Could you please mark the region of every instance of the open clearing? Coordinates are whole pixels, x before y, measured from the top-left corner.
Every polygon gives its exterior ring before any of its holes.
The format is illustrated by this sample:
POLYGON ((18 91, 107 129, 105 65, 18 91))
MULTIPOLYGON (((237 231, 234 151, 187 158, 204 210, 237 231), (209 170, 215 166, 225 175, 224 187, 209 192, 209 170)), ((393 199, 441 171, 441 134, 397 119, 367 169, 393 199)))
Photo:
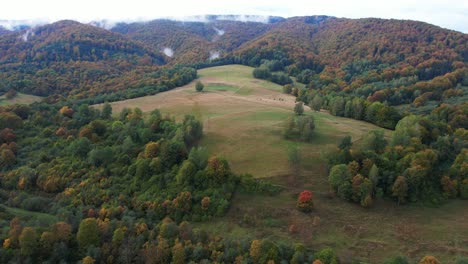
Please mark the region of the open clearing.
POLYGON ((204 122, 204 137, 200 145, 208 148, 209 152, 227 158, 236 173, 250 173, 257 177, 269 177, 272 181, 285 187, 284 191, 275 196, 237 194, 227 216, 196 225, 216 234, 258 238, 270 238, 274 240, 292 239, 318 249, 327 245, 336 249, 344 263, 348 263, 351 257, 370 263, 380 263, 389 256, 406 255, 416 260, 427 254, 435 255, 443 263, 452 263, 457 256, 468 256, 468 205, 466 201, 451 201, 437 209, 417 205, 397 206, 393 201, 379 200, 372 209, 364 209, 357 205, 345 202, 328 195, 327 173, 320 157, 321 152, 336 145, 342 137, 349 134, 357 142, 367 131, 378 128, 374 125, 359 121, 332 116, 324 112, 313 112, 306 108, 306 115, 314 115, 316 123, 315 138, 311 143, 298 143, 282 139, 282 127, 287 117, 291 115, 296 98, 281 93, 281 86, 251 77, 252 68, 238 65, 230 65, 199 70, 200 80, 206 85, 203 93, 195 92, 194 83, 161 94, 112 103, 115 114, 125 107, 139 107, 145 112, 157 109, 181 119, 186 114, 193 114, 204 122), (299 213, 294 207, 298 193, 305 189, 313 190, 316 209, 310 214, 299 213), (298 146, 301 154, 301 170, 299 175, 293 175, 287 163, 287 148, 293 145, 298 146))
POLYGON ((313 113, 309 110, 305 113, 309 115, 314 115, 316 122, 316 137, 312 142, 307 144, 291 142, 283 139, 281 135, 283 126, 288 116, 292 115, 295 102, 295 97, 281 93, 283 87, 266 81, 252 78, 252 68, 238 65, 231 65, 204 69, 199 71, 200 81, 206 85, 203 92, 199 93, 194 90, 194 82, 186 86, 152 96, 138 98, 112 103, 114 113, 120 112, 124 107, 131 108, 138 107, 146 112, 156 109, 160 109, 162 113, 174 116, 180 120, 187 114, 192 114, 204 122, 204 138, 199 145, 207 147, 211 153, 227 158, 234 171, 238 173, 250 173, 257 177, 268 177, 285 175, 289 173, 289 168, 287 162, 287 150, 290 145, 297 145, 305 157, 314 159, 319 163, 319 153, 324 149, 333 146, 344 136, 348 134, 352 135, 353 140, 358 140, 365 131, 379 128, 369 123, 332 116, 326 113, 313 113))
POLYGON ((32 104, 32 103, 41 101, 43 98, 39 96, 30 95, 26 94, 18 93, 16 96, 10 99, 6 99, 6 97, 4 96, 0 96, 0 106, 3 106, 15 104, 32 104))

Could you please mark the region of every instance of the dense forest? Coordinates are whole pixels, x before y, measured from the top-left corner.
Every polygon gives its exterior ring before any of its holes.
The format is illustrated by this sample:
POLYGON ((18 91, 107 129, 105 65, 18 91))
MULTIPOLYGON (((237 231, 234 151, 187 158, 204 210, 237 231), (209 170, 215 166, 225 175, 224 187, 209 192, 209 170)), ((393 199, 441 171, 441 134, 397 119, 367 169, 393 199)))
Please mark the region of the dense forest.
POLYGON ((341 19, 324 16, 313 16, 284 19, 271 19, 270 23, 246 22, 213 19, 206 22, 181 22, 165 20, 156 20, 146 23, 119 23, 109 31, 93 26, 71 21, 60 21, 53 24, 13 32, 0 36, 0 91, 4 93, 12 89, 21 92, 44 96, 60 94, 81 98, 157 85, 166 82, 153 75, 163 68, 171 68, 178 64, 198 68, 216 65, 237 63, 261 68, 263 77, 281 84, 287 84, 291 82, 287 75, 296 77, 298 82, 305 84, 308 91, 318 91, 321 96, 339 93, 341 96, 361 98, 369 102, 380 102, 387 105, 402 106, 402 111, 423 112, 427 114, 441 103, 458 104, 467 99, 468 73, 468 35, 420 22, 377 19, 341 19))
POLYGON ((363 138, 358 147, 354 147, 350 137, 344 138, 336 150, 328 154, 326 158, 330 170, 329 177, 330 187, 340 198, 360 203, 363 207, 370 207, 374 198, 380 198, 386 196, 394 199, 399 203, 422 201, 437 204, 447 199, 456 198, 468 199, 468 176, 467 172, 468 164, 467 150, 468 146, 468 134, 466 128, 468 106, 466 102, 456 107, 445 105, 436 109, 428 116, 423 117, 414 115, 407 116, 399 121, 391 138, 387 141, 383 131, 372 131, 363 138), (464 123, 452 122, 463 119, 464 123), (445 119, 450 115, 450 120, 445 119))
POLYGON ((1 263, 7 263, 11 261, 32 262, 82 261, 113 262, 182 263, 187 260, 200 261, 204 259, 213 261, 228 262, 254 260, 264 263, 269 260, 313 259, 313 253, 302 246, 276 245, 267 240, 217 239, 198 229, 193 229, 188 221, 202 221, 225 214, 235 191, 247 192, 272 193, 278 191, 278 187, 266 182, 256 181, 249 175, 236 175, 232 173, 226 160, 215 156, 209 157, 205 149, 194 146, 203 134, 202 124, 191 116, 186 116, 180 124, 169 117, 163 117, 157 109, 144 118, 140 109, 127 109, 112 118, 112 108, 106 103, 101 112, 82 104, 77 106, 38 104, 31 106, 13 106, 0 109, 1 126, 1 203, 0 210, 2 225, 10 227, 2 230, 3 247, 0 251, 1 263), (47 222, 24 222, 7 212, 9 207, 49 215, 47 222))
POLYGON ((266 32, 271 26, 267 24, 256 22, 247 22, 220 20, 214 20, 208 23, 200 22, 182 22, 167 20, 155 20, 148 23, 134 23, 130 24, 120 23, 110 30, 114 32, 120 33, 133 39, 146 43, 154 49, 163 52, 165 48, 171 51, 166 53, 167 59, 171 64, 192 64, 220 57, 229 53, 246 42, 266 32))

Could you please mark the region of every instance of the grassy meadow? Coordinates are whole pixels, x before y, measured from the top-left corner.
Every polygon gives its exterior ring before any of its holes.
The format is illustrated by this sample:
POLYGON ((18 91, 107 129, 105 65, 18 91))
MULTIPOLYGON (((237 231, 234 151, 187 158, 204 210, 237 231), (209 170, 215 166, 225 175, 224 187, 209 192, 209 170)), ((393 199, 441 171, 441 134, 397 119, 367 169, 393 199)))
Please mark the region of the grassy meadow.
MULTIPOLYGON (((281 86, 252 77, 252 68, 238 65, 230 65, 199 70, 199 79, 205 86, 204 92, 195 92, 195 82, 161 94, 111 103, 115 114, 126 108, 138 107, 145 112, 155 109, 180 119, 187 114, 192 114, 204 122, 204 137, 199 145, 207 148, 211 154, 226 157, 235 173, 250 173, 259 178, 266 178, 284 187, 284 191, 274 196, 237 194, 227 215, 209 222, 195 224, 219 235, 264 238, 272 238, 278 242, 284 239, 291 239, 318 248, 329 246, 336 249, 342 260, 358 258, 368 263, 380 263, 389 256, 406 255, 415 260, 429 254, 434 255, 444 263, 452 263, 456 256, 468 256, 468 222, 462 219, 468 219, 467 202, 458 200, 449 202, 437 208, 415 205, 398 206, 393 201, 377 200, 373 208, 365 209, 334 197, 329 193, 326 168, 320 157, 322 152, 334 147, 346 135, 351 135, 356 144, 367 131, 380 128, 365 122, 333 116, 325 112, 314 112, 305 106, 305 115, 314 115, 316 127, 314 139, 309 143, 293 142, 282 138, 283 124, 293 112, 295 97, 281 93, 281 86), (310 214, 301 213, 294 208, 297 196, 304 188, 314 192, 315 210, 310 214), (287 162, 287 149, 294 145, 300 150, 301 168, 298 175, 293 173, 287 162)), ((388 137, 392 131, 385 131, 388 137)))
POLYGON ((3 106, 15 104, 32 104, 32 103, 41 101, 43 98, 39 96, 30 95, 26 94, 18 93, 16 96, 10 99, 8 99, 4 96, 0 96, 0 106, 3 106))

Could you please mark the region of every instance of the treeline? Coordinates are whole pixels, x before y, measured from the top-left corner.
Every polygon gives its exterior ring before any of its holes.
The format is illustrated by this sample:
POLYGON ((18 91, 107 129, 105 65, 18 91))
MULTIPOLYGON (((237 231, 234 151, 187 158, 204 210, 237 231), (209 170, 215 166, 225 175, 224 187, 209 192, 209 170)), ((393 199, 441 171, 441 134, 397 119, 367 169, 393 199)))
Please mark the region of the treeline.
POLYGON ((459 106, 442 106, 434 110, 431 115, 425 117, 410 115, 399 121, 390 140, 385 137, 383 131, 372 131, 361 140, 353 144, 350 137, 344 138, 336 150, 329 153, 325 157, 330 169, 329 178, 330 187, 335 194, 345 200, 357 202, 366 207, 371 206, 375 198, 389 197, 400 203, 419 201, 438 204, 447 199, 456 198, 468 199, 468 175, 466 169, 468 165, 468 125, 466 115, 468 104, 465 103, 459 106))
POLYGON ((15 90, 23 93, 54 97, 63 96, 73 99, 93 98, 101 96, 106 97, 103 101, 111 101, 132 98, 152 94, 184 85, 196 78, 196 69, 185 67, 162 68, 156 67, 141 67, 133 71, 115 72, 102 64, 98 65, 80 62, 72 62, 65 65, 50 66, 47 70, 43 70, 39 67, 32 67, 30 72, 24 72, 24 70, 17 67, 2 70, 0 68, 0 76, 2 76, 0 83, 0 94, 11 90, 15 90))
MULTIPOLYGON (((409 104, 413 106, 412 110, 427 105, 431 106, 429 112, 442 102, 451 102, 458 98, 457 103, 467 97, 468 69, 466 62, 467 35, 454 32, 448 32, 432 26, 415 22, 394 21, 373 19, 350 20, 329 18, 315 23, 308 23, 306 18, 291 18, 255 40, 250 42, 234 53, 234 60, 241 64, 258 67, 266 60, 283 62, 284 66, 283 70, 287 75, 294 76, 298 82, 305 84, 308 89, 319 91, 323 96, 339 92, 341 96, 362 98, 372 103, 378 102, 391 106, 409 104), (391 44, 384 40, 392 39, 391 44)), ((269 74, 265 67, 256 71, 260 78, 268 78, 269 74)))
POLYGON ((402 116, 394 107, 378 102, 370 102, 359 97, 345 96, 335 93, 323 95, 317 91, 304 88, 298 88, 291 85, 287 85, 283 87, 283 93, 291 94, 297 97, 297 100, 303 102, 313 110, 318 111, 325 109, 329 111, 332 115, 351 118, 364 121, 375 124, 383 128, 394 129, 396 125, 402 116))
MULTIPOLYGON (((270 60, 266 59, 262 59, 260 62, 260 66, 254 69, 252 73, 254 77, 258 79, 262 79, 270 81, 280 85, 285 85, 293 83, 293 80, 289 76, 289 74, 293 74, 290 67, 291 63, 286 57, 281 57, 281 55, 275 54, 274 58, 279 55, 278 59, 274 59, 270 60)), ((247 63, 257 64, 255 61, 257 60, 255 57, 251 59, 254 61, 248 61, 247 63)), ((294 66, 294 70, 297 70, 297 66, 294 66)), ((324 69, 319 67, 318 71, 322 71, 320 70, 324 69)), ((302 75, 299 75, 298 78, 300 79, 302 75)), ((302 65, 302 67, 306 67, 306 65, 302 65)))
POLYGON ((197 78, 197 72, 194 68, 184 67, 176 67, 172 68, 162 69, 146 75, 147 77, 152 79, 149 83, 143 81, 135 86, 131 86, 127 89, 114 91, 103 93, 98 93, 93 96, 85 95, 78 95, 67 98, 63 98, 55 96, 52 96, 46 99, 53 102, 58 99, 62 99, 66 101, 72 102, 75 104, 98 104, 106 102, 111 102, 118 101, 151 95, 170 90, 174 88, 182 86, 189 83, 197 78))

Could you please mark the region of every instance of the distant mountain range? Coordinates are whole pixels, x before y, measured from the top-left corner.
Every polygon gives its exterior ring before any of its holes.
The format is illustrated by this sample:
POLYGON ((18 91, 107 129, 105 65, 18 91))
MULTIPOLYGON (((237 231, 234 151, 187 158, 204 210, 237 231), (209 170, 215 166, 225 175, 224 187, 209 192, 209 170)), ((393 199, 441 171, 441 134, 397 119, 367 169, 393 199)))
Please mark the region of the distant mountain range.
POLYGON ((0 36, 6 34, 11 33, 11 31, 1 26, 0 27, 0 36))
MULTIPOLYGON (((378 80, 388 82, 413 75, 418 78, 412 85, 419 81, 427 81, 454 71, 467 68, 468 56, 468 35, 418 21, 377 19, 347 19, 324 16, 294 17, 286 19, 278 17, 232 16, 205 16, 194 18, 195 22, 160 19, 147 22, 123 23, 112 23, 105 21, 84 24, 72 21, 61 21, 37 27, 16 24, 14 32, 0 26, 0 92, 11 89, 39 95, 69 94, 76 90, 84 91, 98 88, 103 92, 116 89, 109 87, 119 81, 111 81, 125 76, 130 79, 144 73, 179 64, 190 65, 204 63, 219 59, 229 63, 240 63, 257 67, 265 60, 279 60, 289 74, 296 75, 307 69, 312 69, 323 78, 340 79, 336 83, 339 89, 351 89, 353 85, 361 85, 372 82, 368 74, 375 74, 378 80), (381 76, 384 71, 388 75, 384 81, 381 76)), ((126 89, 122 85, 117 89, 126 89)))

